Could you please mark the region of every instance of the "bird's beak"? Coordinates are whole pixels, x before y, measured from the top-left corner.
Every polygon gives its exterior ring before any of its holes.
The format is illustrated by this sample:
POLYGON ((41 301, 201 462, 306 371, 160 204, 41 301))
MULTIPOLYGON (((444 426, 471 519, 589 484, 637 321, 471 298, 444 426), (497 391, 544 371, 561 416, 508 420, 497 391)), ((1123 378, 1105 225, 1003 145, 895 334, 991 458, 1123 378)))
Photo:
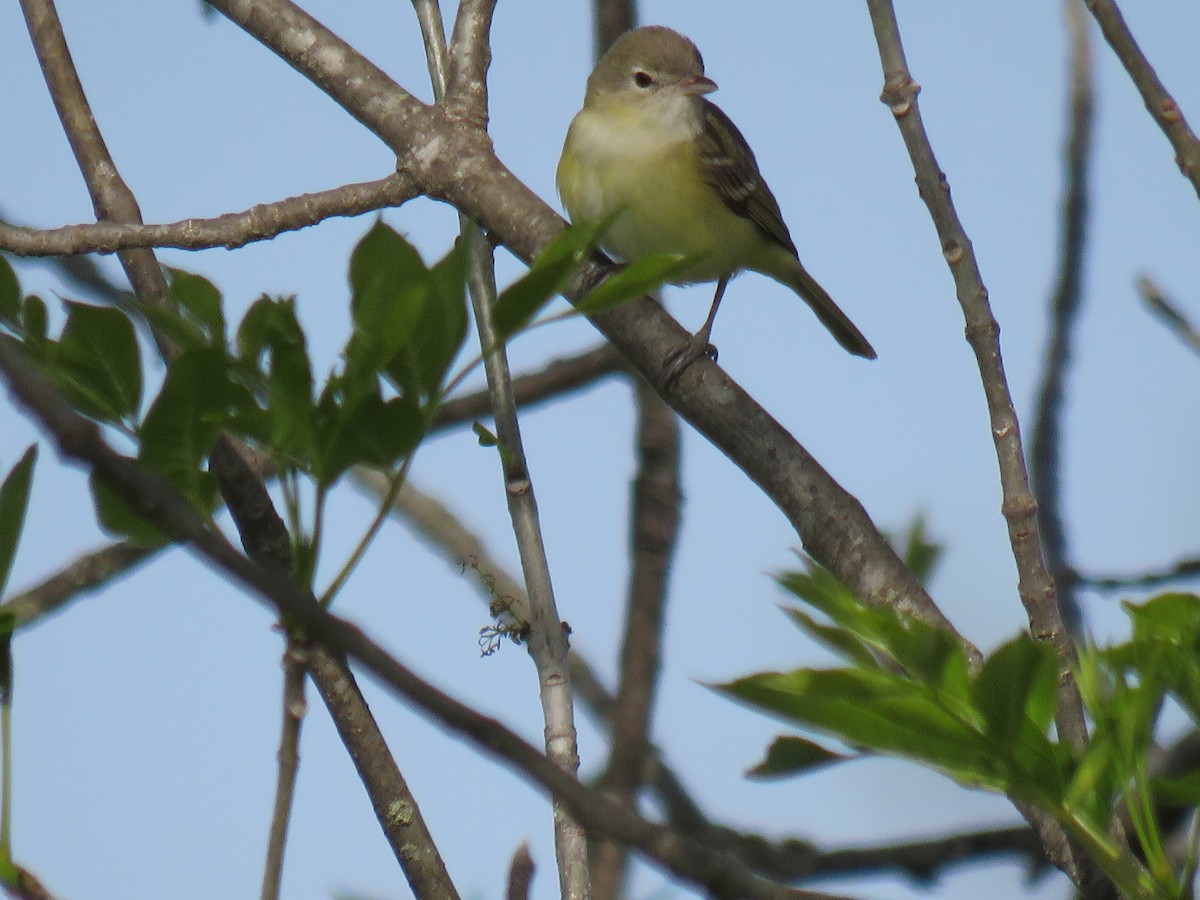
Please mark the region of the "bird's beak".
POLYGON ((680 85, 682 92, 687 95, 699 96, 711 93, 718 89, 718 85, 708 77, 702 75, 680 85))

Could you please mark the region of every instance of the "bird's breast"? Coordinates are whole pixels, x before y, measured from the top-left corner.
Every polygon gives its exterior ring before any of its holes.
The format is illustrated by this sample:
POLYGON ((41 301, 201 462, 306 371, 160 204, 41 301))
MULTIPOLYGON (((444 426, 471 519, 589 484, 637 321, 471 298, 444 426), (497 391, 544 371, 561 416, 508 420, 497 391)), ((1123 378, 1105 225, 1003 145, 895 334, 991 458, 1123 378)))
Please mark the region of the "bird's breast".
POLYGON ((697 262, 682 276, 681 281, 710 281, 731 273, 742 256, 741 239, 752 240, 752 226, 729 211, 705 180, 695 148, 695 131, 676 121, 641 121, 636 113, 582 110, 571 124, 557 174, 558 191, 573 222, 596 221, 621 211, 601 242, 606 251, 628 262, 655 253, 675 253, 695 257, 697 262))

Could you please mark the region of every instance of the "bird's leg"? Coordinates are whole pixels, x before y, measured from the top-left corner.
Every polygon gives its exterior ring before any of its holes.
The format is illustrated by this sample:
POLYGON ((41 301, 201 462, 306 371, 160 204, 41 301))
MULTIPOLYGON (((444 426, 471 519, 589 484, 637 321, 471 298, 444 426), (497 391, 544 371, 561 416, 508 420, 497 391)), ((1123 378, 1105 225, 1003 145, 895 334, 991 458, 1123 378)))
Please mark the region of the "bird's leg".
POLYGON ((669 386, 676 381, 686 368, 703 354, 715 361, 718 355, 717 348, 709 342, 717 311, 731 276, 724 276, 718 280, 711 307, 705 322, 682 349, 674 352, 668 357, 667 362, 669 367, 665 385, 669 386))

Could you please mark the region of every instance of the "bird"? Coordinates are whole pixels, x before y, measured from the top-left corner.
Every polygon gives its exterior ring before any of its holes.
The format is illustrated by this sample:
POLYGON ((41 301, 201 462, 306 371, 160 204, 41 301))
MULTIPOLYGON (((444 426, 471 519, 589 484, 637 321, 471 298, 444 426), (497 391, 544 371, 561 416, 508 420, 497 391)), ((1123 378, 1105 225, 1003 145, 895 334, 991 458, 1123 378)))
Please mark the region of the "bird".
POLYGON ((599 242, 606 252, 628 263, 659 253, 682 255, 684 268, 673 280, 680 284, 717 282, 708 318, 684 348, 667 359, 669 383, 702 354, 717 358, 710 340, 716 314, 730 279, 745 269, 762 273, 790 288, 805 301, 842 347, 857 356, 873 360, 877 355, 870 343, 802 264, 778 204, 761 173, 752 149, 729 117, 707 97, 718 85, 706 75, 702 56, 692 40, 665 26, 643 26, 624 33, 601 57, 587 80, 584 104, 569 126, 556 174, 558 192, 572 223, 615 218, 599 242))

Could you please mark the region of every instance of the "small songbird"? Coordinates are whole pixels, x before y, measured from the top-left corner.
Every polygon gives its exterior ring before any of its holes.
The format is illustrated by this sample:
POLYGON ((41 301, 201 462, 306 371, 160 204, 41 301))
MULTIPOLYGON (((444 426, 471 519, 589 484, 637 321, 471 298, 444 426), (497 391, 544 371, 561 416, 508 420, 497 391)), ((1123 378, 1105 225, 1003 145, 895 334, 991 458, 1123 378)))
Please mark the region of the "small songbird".
POLYGON ((705 96, 718 88, 705 74, 701 55, 690 39, 664 26, 647 26, 625 33, 601 58, 589 78, 583 106, 570 125, 557 172, 558 190, 570 217, 575 223, 618 215, 600 242, 606 251, 627 262, 657 253, 678 253, 694 260, 678 278, 678 283, 718 282, 708 319, 671 366, 670 379, 703 353, 716 354, 708 342, 717 310, 729 280, 742 269, 761 272, 789 287, 806 301, 833 336, 849 353, 868 358, 877 357, 869 342, 802 265, 777 202, 760 173, 754 154, 733 122, 705 96))

